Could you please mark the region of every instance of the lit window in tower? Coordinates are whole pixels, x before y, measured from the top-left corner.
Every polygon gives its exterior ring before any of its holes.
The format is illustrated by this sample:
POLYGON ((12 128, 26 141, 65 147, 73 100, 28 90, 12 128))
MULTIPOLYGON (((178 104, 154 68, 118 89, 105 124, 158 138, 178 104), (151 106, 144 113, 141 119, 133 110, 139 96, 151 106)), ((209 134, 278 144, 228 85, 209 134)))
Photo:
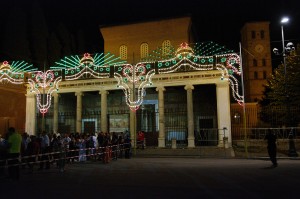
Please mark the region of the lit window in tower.
POLYGON ((148 57, 149 51, 148 44, 146 43, 142 43, 140 47, 140 54, 141 58, 145 58, 148 57))
POLYGON ((170 53, 171 49, 171 44, 170 40, 165 40, 164 42, 163 40, 162 47, 162 55, 165 56, 169 55, 171 52, 170 53))
POLYGON ((120 53, 120 58, 124 60, 128 59, 127 58, 127 46, 125 45, 121 45, 119 49, 120 53))

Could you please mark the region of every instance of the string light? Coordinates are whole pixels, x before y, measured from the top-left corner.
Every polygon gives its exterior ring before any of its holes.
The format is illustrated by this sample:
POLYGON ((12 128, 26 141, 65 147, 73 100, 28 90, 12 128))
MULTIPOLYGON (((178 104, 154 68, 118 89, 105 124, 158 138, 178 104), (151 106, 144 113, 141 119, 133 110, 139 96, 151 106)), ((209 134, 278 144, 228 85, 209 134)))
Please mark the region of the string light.
POLYGON ((148 86, 152 85, 151 77, 155 74, 155 70, 153 69, 148 70, 149 67, 145 67, 145 63, 139 63, 134 66, 127 64, 121 68, 117 67, 121 69, 115 71, 114 76, 117 80, 117 87, 120 87, 124 91, 126 104, 127 104, 132 111, 136 111, 140 106, 143 102, 144 95, 146 86, 148 86))
POLYGON ((167 74, 182 71, 209 71, 216 70, 220 71, 221 76, 221 80, 229 82, 234 99, 240 104, 243 102, 243 96, 239 94, 239 84, 236 75, 241 75, 240 62, 239 56, 224 47, 212 42, 196 43, 193 48, 186 43, 182 43, 176 51, 172 46, 168 46, 168 53, 164 55, 165 49, 161 48, 157 49, 141 62, 133 66, 110 53, 105 54, 101 53, 93 56, 86 52, 81 59, 78 55, 66 57, 57 62, 47 72, 37 71, 28 64, 23 61, 16 61, 11 65, 5 60, 0 67, 0 82, 9 82, 15 84, 22 84, 28 82, 30 92, 36 93, 37 102, 37 106, 41 113, 46 113, 51 105, 52 93, 59 91, 59 83, 62 81, 71 81, 81 79, 89 79, 110 78, 111 69, 114 68, 114 77, 117 81, 117 87, 124 91, 126 103, 132 111, 136 111, 143 102, 146 87, 152 85, 152 78, 156 72, 159 74, 167 74), (42 101, 42 95, 46 95, 46 102, 42 101), (25 73, 29 74, 28 81, 25 76, 25 73))

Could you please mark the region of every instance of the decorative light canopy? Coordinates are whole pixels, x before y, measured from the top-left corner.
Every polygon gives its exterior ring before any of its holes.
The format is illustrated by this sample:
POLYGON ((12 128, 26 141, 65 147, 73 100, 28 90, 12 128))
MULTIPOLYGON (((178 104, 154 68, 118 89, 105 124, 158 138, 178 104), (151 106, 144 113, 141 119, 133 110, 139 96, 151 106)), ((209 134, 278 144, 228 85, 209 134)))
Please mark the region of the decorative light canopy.
POLYGON ((56 77, 54 73, 52 70, 49 70, 45 72, 39 71, 36 72, 31 74, 31 78, 28 79, 28 83, 30 86, 30 92, 34 92, 36 95, 37 102, 37 106, 40 112, 40 113, 45 114, 48 110, 50 108, 51 104, 52 93, 55 91, 57 92, 59 90, 58 88, 58 84, 62 79, 62 77, 57 75, 56 77), (46 99, 44 99, 44 96, 46 96, 46 99))
POLYGON ((239 56, 231 51, 227 50, 224 46, 220 46, 212 42, 203 42, 190 46, 186 43, 182 43, 178 49, 168 46, 169 51, 159 48, 152 52, 156 55, 151 55, 142 62, 135 65, 126 64, 125 61, 114 55, 109 53, 105 54, 102 53, 93 55, 86 53, 81 57, 77 55, 66 57, 57 62, 47 71, 38 71, 30 65, 24 62, 14 62, 10 65, 6 61, 1 64, 0 69, 0 83, 7 82, 14 84, 28 84, 30 92, 36 93, 38 110, 43 114, 47 112, 51 105, 52 92, 59 92, 59 83, 62 81, 69 81, 85 79, 114 78, 117 80, 117 87, 123 89, 125 96, 126 102, 130 109, 136 111, 142 103, 145 95, 145 89, 153 84, 152 79, 153 75, 158 74, 164 74, 178 72, 209 71, 214 70, 218 70, 222 73, 220 79, 229 82, 232 89, 232 93, 235 100, 242 105, 244 96, 239 94, 239 85, 236 76, 241 75, 239 56), (164 55, 163 52, 169 52, 164 55))
POLYGON ((151 85, 152 85, 151 79, 154 74, 155 74, 155 70, 153 69, 148 65, 146 66, 142 63, 133 66, 129 64, 122 66, 117 66, 117 70, 115 71, 114 76, 117 79, 118 83, 117 87, 119 87, 123 89, 125 96, 126 102, 129 107, 132 111, 136 111, 143 102, 143 98, 145 94, 145 87, 151 85))
MULTIPOLYGON (((188 45, 193 51, 193 54, 197 56, 209 56, 233 53, 233 50, 228 49, 224 46, 218 44, 212 41, 197 43, 196 43, 188 45)), ((146 62, 157 61, 161 61, 170 59, 174 58, 177 53, 178 55, 178 49, 181 49, 183 44, 187 45, 187 43, 182 43, 177 50, 172 46, 168 47, 168 53, 164 53, 164 51, 163 47, 160 47, 154 50, 146 57, 141 59, 141 61, 146 62)))

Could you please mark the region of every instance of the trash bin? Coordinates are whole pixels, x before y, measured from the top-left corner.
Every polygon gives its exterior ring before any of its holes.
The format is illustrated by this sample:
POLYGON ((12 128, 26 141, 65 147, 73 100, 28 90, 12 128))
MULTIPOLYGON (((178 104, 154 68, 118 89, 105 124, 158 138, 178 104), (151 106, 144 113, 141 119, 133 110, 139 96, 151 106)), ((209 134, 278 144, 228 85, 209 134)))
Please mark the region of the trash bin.
POLYGON ((171 145, 172 143, 171 147, 172 145, 172 149, 176 149, 177 148, 176 139, 174 138, 173 137, 171 141, 172 141, 171 145))

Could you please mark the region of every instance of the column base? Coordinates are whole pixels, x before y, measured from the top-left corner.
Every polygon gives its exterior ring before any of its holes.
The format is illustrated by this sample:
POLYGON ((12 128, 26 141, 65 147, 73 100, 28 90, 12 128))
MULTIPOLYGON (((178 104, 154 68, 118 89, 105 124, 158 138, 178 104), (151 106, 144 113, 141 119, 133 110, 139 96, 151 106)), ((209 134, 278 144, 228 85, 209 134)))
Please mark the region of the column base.
POLYGON ((158 147, 161 148, 165 148, 165 138, 158 138, 158 147))
POLYGON ((188 138, 188 148, 195 148, 195 139, 193 138, 188 138))

